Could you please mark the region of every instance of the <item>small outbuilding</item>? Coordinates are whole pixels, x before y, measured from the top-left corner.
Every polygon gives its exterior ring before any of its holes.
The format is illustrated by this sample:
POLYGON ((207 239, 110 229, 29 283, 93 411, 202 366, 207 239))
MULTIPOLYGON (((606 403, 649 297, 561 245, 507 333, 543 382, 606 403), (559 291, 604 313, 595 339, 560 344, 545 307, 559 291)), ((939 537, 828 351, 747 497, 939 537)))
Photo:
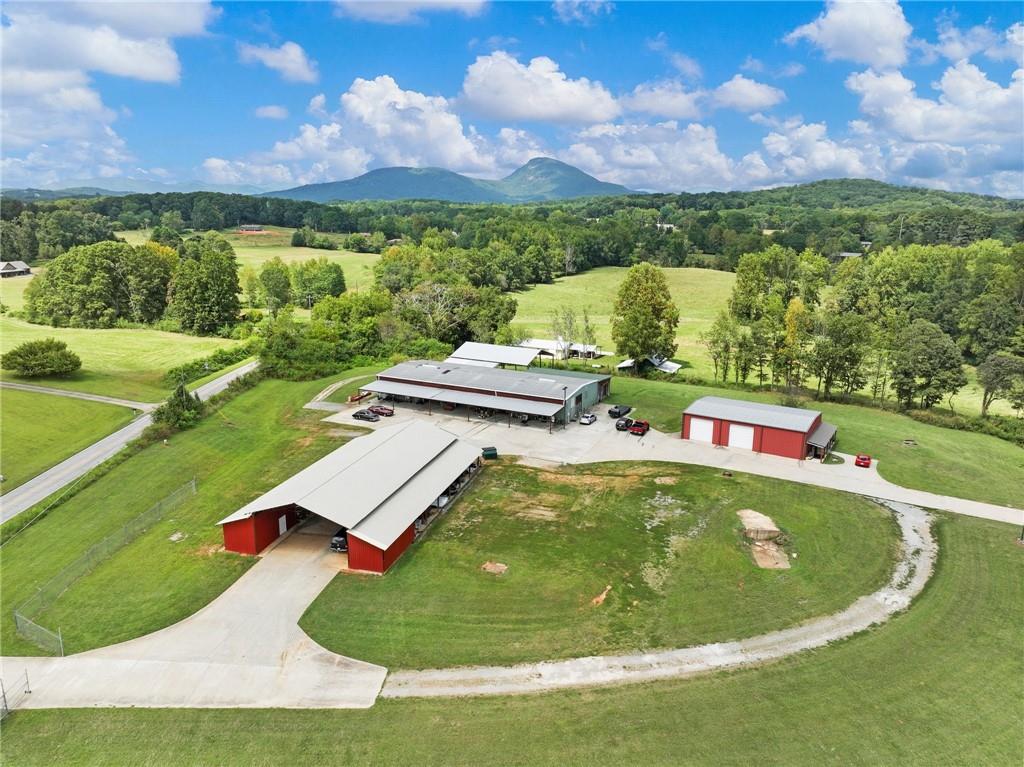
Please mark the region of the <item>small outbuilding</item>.
POLYGON ((682 438, 694 441, 799 459, 810 458, 825 458, 834 446, 837 434, 837 427, 822 421, 822 414, 818 411, 717 397, 702 397, 684 411, 682 422, 682 438))
POLYGON ((529 367, 538 354, 537 350, 520 347, 473 342, 466 342, 454 351, 447 361, 459 364, 494 367, 502 366, 529 367))
POLYGON ((410 420, 352 440, 220 521, 226 550, 255 556, 298 524, 308 513, 331 521, 347 531, 349 568, 383 574, 413 542, 420 527, 438 510, 446 506, 477 472, 481 463, 480 450, 441 428, 419 420, 410 420))
POLYGON ((23 261, 0 261, 0 278, 29 275, 31 274, 31 269, 29 265, 23 261))

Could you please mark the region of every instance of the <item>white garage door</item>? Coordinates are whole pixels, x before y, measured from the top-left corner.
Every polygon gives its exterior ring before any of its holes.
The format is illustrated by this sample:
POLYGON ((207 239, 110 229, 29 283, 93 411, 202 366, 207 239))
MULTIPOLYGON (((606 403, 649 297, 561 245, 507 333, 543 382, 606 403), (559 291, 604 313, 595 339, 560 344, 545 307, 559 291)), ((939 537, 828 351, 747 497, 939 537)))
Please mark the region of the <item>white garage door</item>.
POLYGON ((711 443, 713 439, 713 430, 714 424, 713 420, 708 419, 691 417, 690 421, 689 440, 711 443))
POLYGON ((754 427, 735 424, 730 424, 728 443, 729 447, 735 447, 749 450, 753 449, 754 427))

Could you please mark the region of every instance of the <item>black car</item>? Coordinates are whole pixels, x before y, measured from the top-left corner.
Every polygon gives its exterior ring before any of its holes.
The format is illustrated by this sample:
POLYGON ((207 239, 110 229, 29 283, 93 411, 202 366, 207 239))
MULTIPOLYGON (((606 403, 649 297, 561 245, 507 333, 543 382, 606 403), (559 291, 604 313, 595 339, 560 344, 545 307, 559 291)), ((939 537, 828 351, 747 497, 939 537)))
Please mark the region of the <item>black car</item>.
POLYGON ((626 405, 615 405, 608 411, 608 415, 613 418, 619 418, 628 414, 632 408, 626 405))
POLYGON ((628 431, 634 423, 633 419, 626 417, 622 417, 616 421, 615 429, 619 431, 628 431))
POLYGON ((367 409, 363 409, 355 412, 352 417, 357 420, 361 420, 371 422, 376 422, 380 420, 380 416, 373 412, 367 409))
POLYGON ((332 538, 330 544, 330 550, 343 553, 348 551, 347 532, 347 528, 341 527, 332 538))

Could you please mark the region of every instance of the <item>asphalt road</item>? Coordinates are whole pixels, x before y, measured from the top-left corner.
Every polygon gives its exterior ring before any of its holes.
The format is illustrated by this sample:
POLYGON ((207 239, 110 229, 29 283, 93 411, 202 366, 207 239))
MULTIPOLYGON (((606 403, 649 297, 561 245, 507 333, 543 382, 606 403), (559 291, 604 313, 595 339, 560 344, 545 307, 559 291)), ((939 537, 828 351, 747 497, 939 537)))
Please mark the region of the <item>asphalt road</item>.
MULTIPOLYGON (((89 471, 113 456, 133 440, 138 438, 153 421, 148 411, 121 429, 96 442, 0 497, 0 521, 5 522, 70 485, 89 471)), ((213 380, 194 390, 204 401, 225 390, 230 382, 257 368, 258 362, 252 361, 213 380)), ((63 390, 50 390, 60 396, 75 396, 63 390)))

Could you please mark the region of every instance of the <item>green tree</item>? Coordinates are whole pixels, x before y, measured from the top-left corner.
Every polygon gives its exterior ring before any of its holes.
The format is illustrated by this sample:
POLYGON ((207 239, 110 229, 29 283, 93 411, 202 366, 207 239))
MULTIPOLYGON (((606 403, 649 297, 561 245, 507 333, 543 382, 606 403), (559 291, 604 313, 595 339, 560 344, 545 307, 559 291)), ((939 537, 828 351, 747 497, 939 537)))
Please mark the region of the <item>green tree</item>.
POLYGON ((830 399, 833 388, 840 385, 845 393, 849 394, 864 385, 863 364, 870 346, 871 328, 869 321, 863 315, 839 312, 836 307, 832 306, 818 312, 814 318, 813 344, 808 361, 809 371, 818 377, 818 391, 830 399))
POLYGON ((893 384, 898 401, 905 407, 911 407, 917 402, 922 409, 930 408, 945 396, 955 393, 967 383, 961 352, 951 338, 935 324, 919 318, 905 326, 895 338, 895 343, 890 362, 893 384))
POLYGON ((701 342, 707 349, 713 364, 713 379, 727 381, 740 333, 739 325, 730 313, 726 310, 721 310, 711 327, 700 335, 701 342))
POLYGON ((812 326, 812 316, 801 298, 797 296, 791 299, 787 307, 784 318, 785 335, 781 353, 785 374, 787 387, 792 388, 802 386, 806 373, 806 352, 812 326))
POLYGON ((185 330, 201 334, 214 333, 219 327, 236 322, 240 308, 238 298, 239 289, 237 265, 234 257, 214 248, 203 250, 198 259, 190 258, 182 260, 175 273, 170 286, 170 311, 179 321, 185 330))
POLYGON ((1006 353, 992 353, 982 364, 977 367, 977 379, 983 390, 983 397, 981 411, 982 417, 986 417, 989 409, 995 400, 1009 398, 1015 387, 1024 385, 1024 357, 1014 355, 1006 353))
POLYGON ((168 400, 155 410, 152 417, 155 423, 170 426, 177 429, 183 429, 192 426, 201 418, 205 408, 204 404, 197 395, 189 392, 184 382, 180 382, 172 393, 168 400))
POLYGON ((13 370, 19 375, 27 377, 54 376, 68 376, 81 367, 81 360, 76 354, 68 349, 66 343, 52 338, 24 342, 10 351, 0 356, 0 367, 7 370, 13 370))
POLYGON ((197 199, 193 206, 191 220, 192 228, 198 231, 219 230, 224 228, 224 218, 220 210, 216 207, 211 199, 205 196, 197 199))
POLYGON ((262 294, 268 310, 273 313, 282 307, 291 303, 291 278, 288 268, 278 256, 262 264, 259 274, 259 278, 262 290, 262 294))
POLYGON ((185 229, 185 223, 179 210, 170 210, 162 213, 159 219, 161 227, 167 228, 177 233, 179 233, 185 229))
POLYGON ((292 265, 291 276, 295 300, 311 307, 315 303, 328 296, 337 297, 346 291, 345 275, 340 264, 330 261, 325 256, 318 259, 313 259, 292 265))
POLYGON ((612 313, 612 335, 618 353, 639 361, 651 356, 670 358, 676 350, 675 335, 680 313, 672 300, 664 273, 657 267, 648 263, 641 263, 631 267, 619 289, 612 313))
POLYGON ((161 225, 154 228, 151 233, 149 240, 175 250, 179 249, 183 245, 183 240, 176 230, 166 226, 161 225))

